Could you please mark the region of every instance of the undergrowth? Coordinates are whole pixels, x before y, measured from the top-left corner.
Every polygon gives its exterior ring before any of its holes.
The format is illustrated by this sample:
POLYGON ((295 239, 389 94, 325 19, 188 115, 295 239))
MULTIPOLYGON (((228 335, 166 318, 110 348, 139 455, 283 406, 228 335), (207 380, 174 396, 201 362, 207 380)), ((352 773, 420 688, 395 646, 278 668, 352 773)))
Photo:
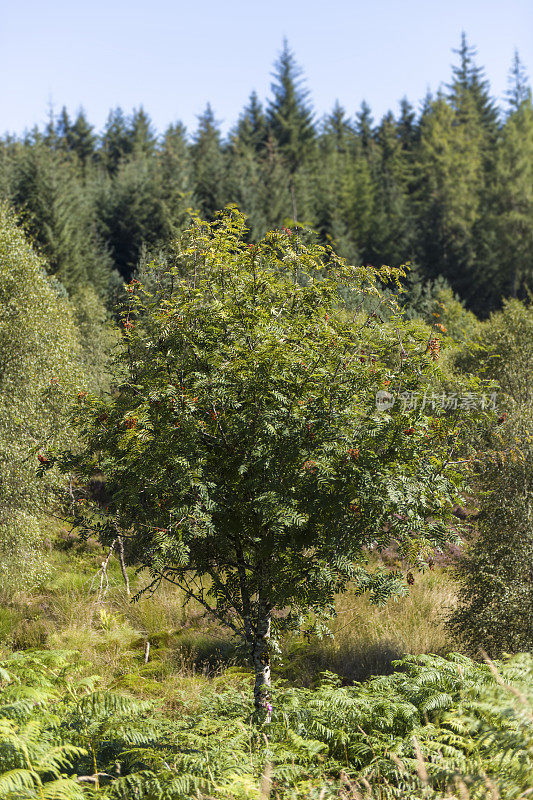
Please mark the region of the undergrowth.
MULTIPOLYGON (((228 632, 205 617, 202 609, 193 602, 185 605, 182 593, 171 585, 162 585, 154 597, 143 597, 133 604, 127 595, 118 562, 111 557, 104 580, 100 569, 106 553, 95 541, 83 542, 49 517, 46 532, 47 557, 52 567, 50 575, 31 590, 0 598, 0 653, 33 648, 77 650, 110 683, 126 686, 140 696, 164 697, 171 706, 179 705, 185 697, 195 703, 199 687, 218 676, 229 666, 247 666, 246 655, 239 651, 228 632), (149 642, 148 663, 144 663, 149 642)), ((273 663, 273 674, 295 685, 309 687, 315 686, 322 671, 328 670, 339 675, 345 684, 394 671, 393 661, 407 654, 444 653, 457 648, 457 643, 450 639, 443 622, 444 610, 454 603, 454 588, 444 569, 437 567, 432 571, 417 575, 409 596, 379 607, 349 591, 337 598, 337 616, 332 625, 333 637, 320 640, 288 636, 282 643, 281 658, 273 663)), ((128 568, 132 596, 143 584, 143 578, 128 568)))
POLYGON ((525 798, 533 782, 533 657, 524 654, 494 664, 475 663, 464 655, 410 657, 397 664, 396 673, 344 688, 332 673, 325 673, 317 689, 277 687, 272 723, 258 727, 255 723, 247 673, 235 671, 233 686, 210 687, 194 710, 163 714, 160 703, 140 700, 122 692, 105 691, 100 678, 88 676, 76 654, 58 651, 28 651, 16 653, 0 663, 0 798, 70 799, 86 795, 114 800, 187 800, 194 797, 227 800, 242 798, 419 798, 525 798))

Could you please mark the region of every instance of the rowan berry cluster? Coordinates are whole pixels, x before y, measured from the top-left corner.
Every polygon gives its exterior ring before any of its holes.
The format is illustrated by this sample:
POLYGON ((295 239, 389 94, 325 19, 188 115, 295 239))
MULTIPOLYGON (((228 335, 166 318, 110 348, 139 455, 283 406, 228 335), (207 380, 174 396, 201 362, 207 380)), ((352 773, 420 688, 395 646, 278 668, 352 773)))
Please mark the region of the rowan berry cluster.
POLYGON ((440 343, 437 338, 433 338, 429 340, 428 348, 427 348, 431 358, 435 361, 438 359, 440 352, 440 343))

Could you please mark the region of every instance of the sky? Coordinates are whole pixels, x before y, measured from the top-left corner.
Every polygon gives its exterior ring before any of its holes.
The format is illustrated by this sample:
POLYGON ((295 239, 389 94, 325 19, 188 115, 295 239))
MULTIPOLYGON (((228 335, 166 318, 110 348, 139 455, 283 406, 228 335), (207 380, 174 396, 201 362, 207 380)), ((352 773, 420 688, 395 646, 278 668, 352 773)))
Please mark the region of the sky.
POLYGON ((209 100, 225 134, 232 127, 254 89, 262 101, 269 97, 273 66, 285 36, 304 74, 317 119, 330 111, 337 99, 352 118, 365 98, 377 120, 389 109, 397 112, 399 100, 405 95, 417 107, 428 90, 435 91, 449 80, 462 30, 478 51, 477 63, 484 67, 495 97, 502 100, 515 47, 531 78, 533 71, 533 0, 347 0, 234 0, 142 0, 0 0, 0 131, 19 134, 37 124, 45 125, 51 109, 57 114, 64 105, 72 116, 82 106, 92 124, 101 131, 110 109, 119 105, 128 113, 142 105, 160 133, 169 123, 181 120, 191 133, 209 100))

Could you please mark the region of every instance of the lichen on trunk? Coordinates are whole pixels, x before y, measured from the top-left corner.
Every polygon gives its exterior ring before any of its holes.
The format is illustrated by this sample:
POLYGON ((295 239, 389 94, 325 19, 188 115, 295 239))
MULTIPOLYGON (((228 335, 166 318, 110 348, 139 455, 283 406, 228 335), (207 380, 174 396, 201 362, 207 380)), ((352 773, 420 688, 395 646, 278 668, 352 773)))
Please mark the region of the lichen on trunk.
POLYGON ((252 662, 255 675, 254 692, 254 701, 256 710, 266 713, 269 722, 272 708, 271 701, 270 645, 271 613, 267 608, 263 607, 259 614, 253 635, 251 651, 252 662))

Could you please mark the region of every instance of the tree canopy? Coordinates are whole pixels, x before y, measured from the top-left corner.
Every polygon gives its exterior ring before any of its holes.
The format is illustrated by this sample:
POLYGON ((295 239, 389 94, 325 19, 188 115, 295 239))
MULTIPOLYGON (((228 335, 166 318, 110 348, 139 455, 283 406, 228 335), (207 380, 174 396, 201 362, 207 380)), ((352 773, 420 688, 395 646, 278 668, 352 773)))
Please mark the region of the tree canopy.
POLYGON ((368 567, 368 548, 382 548, 395 540, 408 560, 422 567, 433 548, 442 548, 452 535, 447 526, 461 474, 447 450, 453 419, 441 418, 430 425, 431 410, 382 409, 376 406, 376 393, 428 390, 437 373, 438 339, 424 325, 403 322, 393 301, 386 301, 378 288, 381 282, 394 284, 400 274, 395 269, 354 268, 305 232, 271 231, 255 245, 247 244, 244 217, 231 207, 212 224, 196 220, 175 245, 172 259, 153 276, 148 287, 135 280, 129 287, 130 299, 123 318, 127 348, 123 361, 129 375, 110 397, 81 400, 73 414, 82 442, 81 452, 61 454, 58 463, 88 489, 93 480, 104 481, 106 502, 94 504, 87 490, 87 508, 78 521, 106 541, 120 530, 128 542, 129 558, 149 571, 152 589, 165 579, 182 588, 231 629, 248 647, 256 674, 256 706, 269 702, 271 640, 280 630, 311 628, 333 612, 333 596, 350 581, 378 601, 406 590, 403 575, 368 567), (348 320, 337 312, 347 291, 373 309, 348 320))

